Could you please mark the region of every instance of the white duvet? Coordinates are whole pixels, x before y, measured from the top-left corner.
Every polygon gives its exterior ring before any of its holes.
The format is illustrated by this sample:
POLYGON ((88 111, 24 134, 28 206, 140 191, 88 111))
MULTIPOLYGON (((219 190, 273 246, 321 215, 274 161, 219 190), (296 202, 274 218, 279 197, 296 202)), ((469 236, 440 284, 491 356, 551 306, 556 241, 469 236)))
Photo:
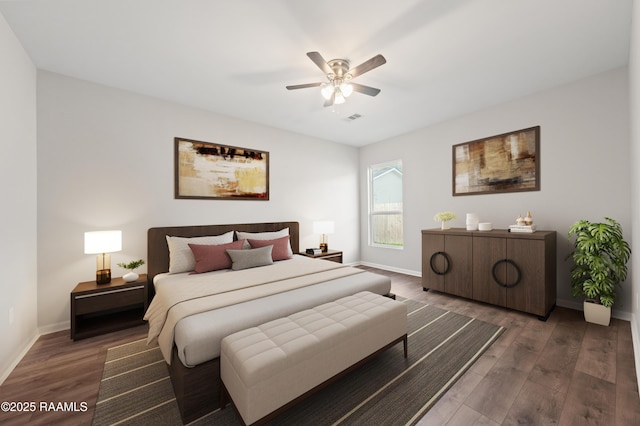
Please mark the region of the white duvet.
POLYGON ((290 260, 276 262, 271 265, 237 271, 197 274, 165 274, 154 281, 156 294, 144 317, 149 323, 148 343, 157 339, 165 360, 171 363, 171 352, 174 341, 175 326, 183 318, 200 313, 284 292, 330 280, 364 272, 363 270, 324 260, 316 260, 301 256, 295 256, 290 260))

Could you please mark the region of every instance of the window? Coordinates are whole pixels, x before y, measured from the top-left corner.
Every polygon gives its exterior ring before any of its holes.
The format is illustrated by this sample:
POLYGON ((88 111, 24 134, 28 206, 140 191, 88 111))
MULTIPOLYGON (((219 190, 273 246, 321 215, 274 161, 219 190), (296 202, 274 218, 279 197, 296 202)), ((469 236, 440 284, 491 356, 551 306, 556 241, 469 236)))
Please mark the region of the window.
POLYGON ((403 174, 401 160, 370 166, 369 171, 369 239, 370 245, 397 248, 403 248, 403 205, 402 186, 403 174))

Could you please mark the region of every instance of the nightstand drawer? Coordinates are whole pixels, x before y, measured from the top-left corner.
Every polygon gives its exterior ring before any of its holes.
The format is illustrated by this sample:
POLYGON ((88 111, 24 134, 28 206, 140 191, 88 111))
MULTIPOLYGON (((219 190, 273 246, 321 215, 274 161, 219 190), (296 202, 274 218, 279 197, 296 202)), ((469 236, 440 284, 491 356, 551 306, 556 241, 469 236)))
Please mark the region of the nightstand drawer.
POLYGON ((75 303, 75 315, 81 315, 91 313, 139 304, 144 304, 145 300, 145 285, 139 285, 131 287, 114 289, 104 289, 106 290, 86 294, 74 295, 75 303))

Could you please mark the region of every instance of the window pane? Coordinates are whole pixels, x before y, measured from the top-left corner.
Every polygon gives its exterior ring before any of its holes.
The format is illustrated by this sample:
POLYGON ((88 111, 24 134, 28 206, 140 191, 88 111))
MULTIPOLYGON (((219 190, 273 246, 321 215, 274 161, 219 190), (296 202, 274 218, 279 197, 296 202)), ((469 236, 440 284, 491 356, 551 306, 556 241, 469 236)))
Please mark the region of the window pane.
POLYGON ((370 243, 376 245, 382 245, 401 248, 403 244, 403 230, 402 163, 398 161, 370 167, 370 218, 369 222, 370 228, 370 243))
POLYGON ((372 240, 373 244, 386 245, 402 247, 403 245, 403 237, 402 214, 383 214, 381 215, 373 215, 371 219, 372 229, 372 240))
POLYGON ((396 211, 394 212, 402 211, 402 167, 400 163, 379 168, 372 169, 373 189, 373 195, 372 212, 396 211))

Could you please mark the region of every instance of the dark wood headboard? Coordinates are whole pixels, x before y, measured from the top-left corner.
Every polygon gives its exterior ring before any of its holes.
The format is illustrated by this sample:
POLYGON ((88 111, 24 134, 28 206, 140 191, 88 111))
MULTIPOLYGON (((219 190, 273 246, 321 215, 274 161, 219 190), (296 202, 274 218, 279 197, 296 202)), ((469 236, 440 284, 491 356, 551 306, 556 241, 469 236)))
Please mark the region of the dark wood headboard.
POLYGON ((258 232, 269 232, 278 231, 284 228, 289 228, 290 242, 293 252, 298 254, 299 250, 299 222, 274 222, 270 223, 231 224, 221 225, 184 226, 162 227, 149 228, 148 232, 147 253, 147 273, 149 288, 153 293, 153 279, 157 274, 167 272, 169 267, 169 254, 166 236, 191 237, 219 235, 229 231, 258 232))

